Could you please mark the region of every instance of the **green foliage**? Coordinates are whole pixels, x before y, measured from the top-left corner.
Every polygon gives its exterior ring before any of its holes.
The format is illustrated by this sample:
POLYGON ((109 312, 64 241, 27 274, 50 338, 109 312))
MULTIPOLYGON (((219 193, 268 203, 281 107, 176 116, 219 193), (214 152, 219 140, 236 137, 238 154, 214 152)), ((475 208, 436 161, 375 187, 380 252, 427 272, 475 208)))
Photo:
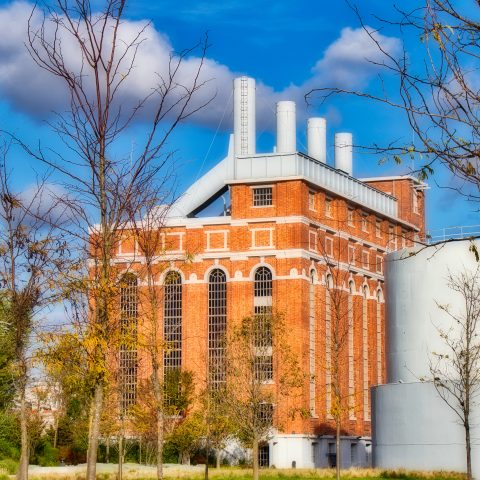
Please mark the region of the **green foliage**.
POLYGON ((52 444, 48 440, 44 439, 41 446, 37 448, 37 452, 36 456, 38 465, 43 466, 54 466, 58 465, 59 461, 59 453, 60 453, 58 448, 54 448, 52 444))
POLYGON ((9 475, 15 475, 17 472, 18 466, 18 462, 10 458, 6 458, 1 460, 0 461, 0 469, 2 469, 6 471, 9 475))
POLYGON ((186 411, 192 402, 193 391, 194 387, 193 377, 193 373, 189 371, 183 371, 179 369, 174 369, 166 371, 164 389, 165 393, 166 413, 174 415, 185 415, 186 411))
POLYGON ((0 410, 0 459, 10 458, 13 459, 19 459, 20 455, 20 431, 18 419, 10 410, 0 410))
POLYGON ((15 392, 15 387, 14 385, 15 375, 13 366, 15 357, 14 352, 13 331, 11 317, 11 313, 8 302, 5 299, 3 294, 0 294, 0 411, 11 405, 15 392))
POLYGON ((189 456, 200 447, 202 437, 205 435, 205 424, 200 414, 196 413, 192 413, 184 420, 177 425, 168 437, 168 440, 173 450, 177 452, 180 457, 189 456))

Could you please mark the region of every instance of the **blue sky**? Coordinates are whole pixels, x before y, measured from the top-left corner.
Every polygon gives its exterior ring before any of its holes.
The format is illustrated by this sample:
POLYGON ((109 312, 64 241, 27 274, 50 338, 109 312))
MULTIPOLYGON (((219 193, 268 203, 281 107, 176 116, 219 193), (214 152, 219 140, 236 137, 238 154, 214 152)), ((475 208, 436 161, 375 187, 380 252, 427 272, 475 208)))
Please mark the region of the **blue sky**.
MULTIPOLYGON (((208 32, 210 45, 206 75, 212 78, 209 88, 217 92, 217 100, 192 121, 179 127, 167 148, 177 151, 179 189, 184 188, 225 156, 231 124, 230 97, 231 79, 238 74, 253 76, 261 87, 257 92, 258 118, 258 151, 271 151, 273 146, 274 102, 279 99, 295 99, 299 110, 298 135, 299 150, 305 145, 305 117, 324 114, 328 121, 328 142, 331 146, 334 131, 352 131, 355 144, 368 146, 374 143, 386 143, 399 138, 412 140, 412 134, 399 112, 392 112, 379 105, 347 97, 333 99, 322 105, 315 103, 307 108, 303 101, 303 95, 314 86, 344 86, 376 92, 380 87, 378 73, 365 59, 376 56, 362 37, 356 16, 344 1, 325 2, 308 0, 286 1, 248 0, 202 1, 182 0, 128 1, 127 18, 133 27, 148 19, 153 24, 146 36, 153 42, 147 45, 154 60, 160 61, 164 52, 181 50, 197 43, 208 32)), ((31 5, 0 1, 0 27, 4 33, 0 53, 0 120, 2 128, 14 132, 32 144, 38 142, 60 148, 58 140, 53 136, 45 122, 51 110, 61 105, 62 95, 29 64, 22 41, 25 31, 25 13, 31 5)), ((436 186, 436 182, 445 187, 449 182, 447 174, 438 170, 435 179, 429 180, 427 223, 430 228, 479 223, 475 205, 469 204, 450 190, 436 186)), ((354 158, 354 173, 357 177, 406 173, 413 164, 409 161, 399 167, 389 163, 379 165, 380 159, 357 149, 354 158)), ((35 179, 32 170, 41 168, 16 150, 13 165, 17 189, 25 189, 35 179)), ((399 39, 399 32, 392 28, 383 28, 379 33, 384 44, 392 51, 398 50, 404 40, 413 61, 422 61, 416 39, 399 39)), ((378 21, 370 15, 391 16, 394 3, 386 0, 364 0, 357 3, 369 26, 378 27, 378 21)), ((125 134, 124 148, 129 149, 140 143, 145 128, 139 122, 125 134)), ((394 78, 385 77, 387 88, 395 89, 396 84, 394 78)), ((414 1, 402 2, 403 7, 414 5, 414 1)), ((140 71, 148 76, 149 69, 140 71)))

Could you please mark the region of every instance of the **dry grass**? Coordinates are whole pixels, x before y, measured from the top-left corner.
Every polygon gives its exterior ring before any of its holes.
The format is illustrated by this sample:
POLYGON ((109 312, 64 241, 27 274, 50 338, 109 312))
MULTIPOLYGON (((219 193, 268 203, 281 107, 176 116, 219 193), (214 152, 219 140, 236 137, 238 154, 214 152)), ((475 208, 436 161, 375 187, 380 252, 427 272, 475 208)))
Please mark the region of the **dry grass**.
MULTIPOLYGON (((427 471, 417 472, 401 470, 393 471, 388 471, 377 469, 367 469, 353 468, 342 471, 342 480, 356 479, 377 480, 465 480, 465 475, 452 472, 439 472, 427 471)), ((306 480, 316 478, 331 479, 335 478, 335 470, 329 469, 262 469, 260 473, 261 480, 306 480)), ((80 465, 75 467, 31 467, 30 480, 85 480, 85 465, 80 465)), ((174 465, 167 465, 164 470, 166 478, 179 478, 187 480, 203 480, 204 476, 203 466, 189 467, 174 465)), ((250 469, 229 467, 218 470, 210 469, 210 478, 218 480, 249 480, 253 477, 250 469)), ((124 469, 124 479, 129 480, 153 480, 157 477, 154 468, 136 464, 125 464, 124 469)), ((113 480, 117 479, 116 465, 98 464, 97 479, 102 480, 113 480)))

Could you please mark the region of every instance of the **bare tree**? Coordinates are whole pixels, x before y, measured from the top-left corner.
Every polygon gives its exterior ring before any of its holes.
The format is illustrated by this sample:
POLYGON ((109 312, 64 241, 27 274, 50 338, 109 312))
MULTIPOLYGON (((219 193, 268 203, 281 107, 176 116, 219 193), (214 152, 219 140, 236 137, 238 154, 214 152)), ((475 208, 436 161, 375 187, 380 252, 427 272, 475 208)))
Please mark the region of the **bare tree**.
POLYGON ((370 151, 389 156, 399 163, 405 158, 415 157, 420 163, 415 169, 422 180, 433 174, 438 163, 451 171, 458 181, 448 186, 475 203, 480 201, 480 162, 478 153, 480 148, 480 100, 477 81, 479 71, 478 60, 480 53, 480 26, 470 5, 449 0, 423 0, 418 3, 418 7, 408 10, 396 5, 392 7, 395 18, 385 19, 374 15, 373 22, 378 24, 378 28, 370 28, 356 6, 352 6, 366 34, 382 54, 384 60, 375 62, 375 66, 380 70, 381 86, 375 93, 368 91, 354 91, 337 88, 317 88, 307 93, 306 98, 311 102, 318 94, 322 103, 333 95, 344 94, 353 95, 377 103, 383 108, 391 108, 402 113, 413 131, 415 140, 395 140, 383 145, 362 146, 370 151), (400 56, 388 51, 377 32, 384 26, 397 29, 398 34, 412 44, 418 61, 412 61, 412 54, 404 48, 400 56), (389 76, 396 80, 395 89, 389 89, 389 76))
POLYGON ((51 222, 56 207, 55 201, 49 198, 44 179, 35 187, 30 198, 23 197, 12 190, 10 174, 6 160, 8 148, 4 147, 3 156, 0 165, 0 286, 5 303, 4 307, 6 328, 11 331, 14 351, 14 380, 15 392, 19 410, 21 437, 21 453, 18 479, 28 479, 29 441, 29 412, 26 395, 32 364, 32 340, 40 311, 57 299, 60 292, 58 286, 70 255, 64 237, 56 232, 51 222))
POLYGON ((460 302, 459 309, 449 305, 437 303, 438 307, 447 315, 451 326, 446 328, 437 328, 440 337, 445 348, 440 352, 432 353, 429 366, 432 381, 440 397, 455 413, 464 429, 466 451, 467 479, 472 480, 471 449, 471 443, 472 411, 480 405, 479 399, 480 391, 480 342, 479 338, 480 324, 480 266, 473 271, 466 271, 456 274, 448 274, 448 287, 459 296, 460 302))
MULTIPOLYGON (((354 265, 356 256, 350 252, 350 245, 339 236, 329 237, 324 235, 317 244, 323 261, 324 292, 325 330, 325 371, 327 376, 326 380, 327 414, 335 424, 336 459, 335 464, 337 480, 340 478, 341 462, 341 436, 345 420, 355 413, 358 408, 358 400, 355 391, 351 386, 350 376, 354 374, 353 368, 354 356, 353 344, 355 326, 361 326, 362 322, 357 313, 356 302, 354 295, 356 290, 354 265)), ((312 285, 317 279, 312 272, 312 285)))
MULTIPOLYGON (((224 400, 228 414, 235 426, 239 440, 252 450, 253 478, 259 480, 259 447, 262 441, 267 441, 274 427, 280 427, 284 419, 279 412, 274 413, 274 405, 280 397, 300 395, 305 379, 298 362, 288 343, 283 316, 266 308, 265 310, 248 317, 243 318, 238 326, 234 327, 226 340, 226 355, 225 360, 226 382, 218 384, 219 394, 224 400)), ((286 416, 302 412, 281 412, 286 416)))
POLYGON ((122 92, 134 68, 138 52, 145 38, 146 26, 129 38, 123 31, 126 0, 107 0, 98 12, 93 12, 90 1, 72 0, 56 0, 44 8, 44 20, 38 28, 33 21, 29 21, 27 46, 33 59, 40 67, 62 81, 69 96, 70 106, 68 111, 57 115, 51 126, 66 147, 66 153, 49 149, 34 149, 23 145, 34 158, 53 169, 63 180, 66 191, 71 192, 66 200, 77 222, 71 229, 86 257, 90 257, 89 271, 80 282, 76 283, 90 299, 89 325, 90 345, 95 345, 89 356, 91 370, 95 375, 92 398, 87 469, 87 480, 94 480, 95 474, 101 415, 108 372, 108 358, 111 336, 118 326, 115 306, 118 299, 119 279, 113 262, 126 225, 139 210, 144 199, 144 187, 154 180, 163 178, 172 157, 165 150, 166 142, 178 125, 209 102, 193 104, 192 99, 204 83, 200 75, 207 46, 206 40, 196 46, 200 52, 197 63, 187 85, 180 82, 179 77, 184 60, 196 50, 190 49, 171 56, 163 74, 159 74, 154 88, 129 109, 122 108, 122 92), (146 120, 144 142, 128 155, 118 154, 120 140, 147 104, 154 113, 146 120), (78 61, 75 68, 64 50, 66 39, 73 44, 78 61))

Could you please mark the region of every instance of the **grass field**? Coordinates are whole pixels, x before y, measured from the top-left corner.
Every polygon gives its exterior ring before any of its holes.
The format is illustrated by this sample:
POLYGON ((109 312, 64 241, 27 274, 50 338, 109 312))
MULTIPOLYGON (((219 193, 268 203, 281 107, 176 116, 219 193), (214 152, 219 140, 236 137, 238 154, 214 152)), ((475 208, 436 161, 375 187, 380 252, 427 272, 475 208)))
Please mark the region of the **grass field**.
MULTIPOLYGON (((389 471, 370 469, 351 469, 342 471, 342 479, 347 480, 455 480, 464 480, 465 475, 451 472, 429 472, 389 471)), ((286 470, 262 469, 260 473, 260 480, 298 480, 335 479, 335 471, 331 469, 317 469, 313 470, 293 469, 286 470)), ((75 467, 30 467, 30 480, 81 480, 85 478, 85 465, 80 465, 75 467)), ((203 466, 187 467, 170 465, 165 468, 165 477, 171 479, 178 478, 184 480, 203 480, 204 476, 203 466)), ((213 480, 249 480, 253 477, 251 470, 238 468, 223 468, 219 470, 211 469, 209 477, 213 480)), ((124 479, 151 480, 156 478, 154 468, 135 464, 125 464, 124 469, 124 479)), ((117 476, 116 471, 116 465, 98 465, 97 480, 115 480, 117 476)))

